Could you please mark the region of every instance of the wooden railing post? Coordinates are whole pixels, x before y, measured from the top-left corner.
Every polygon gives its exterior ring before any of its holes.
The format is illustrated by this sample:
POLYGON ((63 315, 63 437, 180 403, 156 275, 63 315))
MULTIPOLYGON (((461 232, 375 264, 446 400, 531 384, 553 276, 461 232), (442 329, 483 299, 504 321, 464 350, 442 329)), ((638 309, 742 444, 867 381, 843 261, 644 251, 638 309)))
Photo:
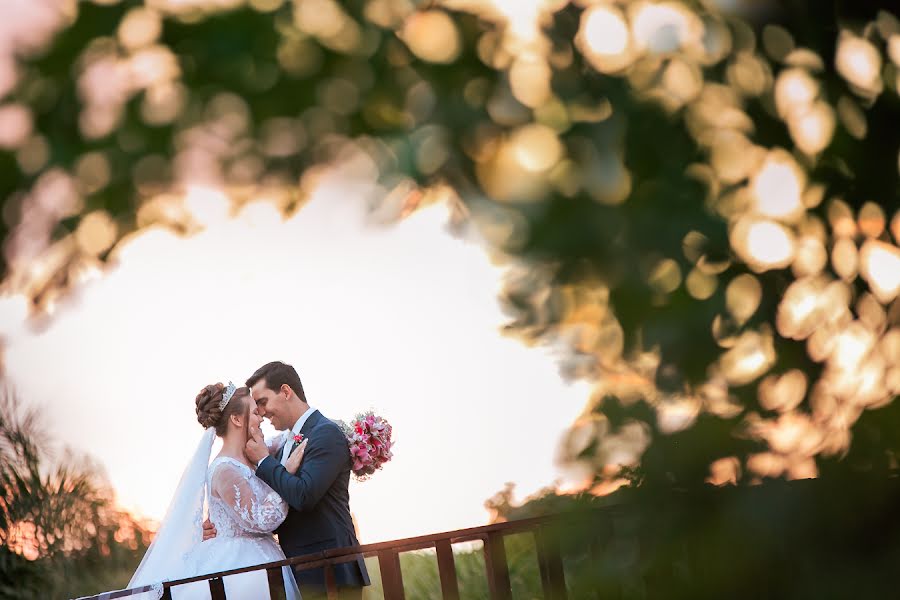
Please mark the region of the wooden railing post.
POLYGON ((558 543, 551 533, 544 528, 540 527, 534 530, 534 534, 537 550, 540 575, 545 600, 567 600, 567 595, 564 572, 558 543))
POLYGON ((267 574, 270 598, 270 600, 286 600, 286 595, 283 572, 281 567, 276 567, 267 569, 267 574))
MULTIPOLYGON (((604 559, 602 542, 600 537, 594 537, 589 544, 589 553, 592 563, 598 565, 603 564, 604 559)), ((593 596, 594 600, 602 600, 604 597, 604 591, 598 588, 593 596)), ((608 530, 604 534, 604 538, 608 538, 610 534, 608 530)), ((606 527, 609 527, 609 523, 605 523, 606 527)))
POLYGON ((511 600, 512 596, 506 552, 502 533, 496 532, 489 532, 484 539, 484 549, 489 593, 491 600, 511 600))
POLYGON ((224 588, 224 583, 222 577, 217 577, 209 579, 209 586, 210 590, 211 600, 226 600, 226 594, 224 588))
POLYGON ((172 595, 171 588, 167 587, 165 587, 163 593, 160 600, 172 600, 172 595))
POLYGON ((327 596, 327 600, 339 600, 338 590, 333 565, 329 563, 325 565, 324 570, 327 596))
POLYGON ((378 552, 378 559, 381 573, 384 596, 385 600, 405 600, 399 556, 397 550, 384 550, 378 552))
POLYGON ((443 539, 436 542, 436 549, 438 566, 443 600, 459 600, 459 592, 453 552, 451 544, 448 539, 443 539))

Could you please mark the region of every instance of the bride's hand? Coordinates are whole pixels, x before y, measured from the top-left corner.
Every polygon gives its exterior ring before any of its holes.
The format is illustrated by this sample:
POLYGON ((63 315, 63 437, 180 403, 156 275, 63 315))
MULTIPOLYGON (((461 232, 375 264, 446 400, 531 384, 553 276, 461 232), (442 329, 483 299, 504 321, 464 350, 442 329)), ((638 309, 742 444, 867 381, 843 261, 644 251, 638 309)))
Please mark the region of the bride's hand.
POLYGON ((286 465, 285 466, 286 470, 292 474, 296 474, 302 461, 305 450, 308 440, 304 439, 297 448, 289 457, 286 465))
POLYGON ((208 518, 203 523, 202 527, 203 531, 203 542, 208 540, 216 537, 217 532, 215 527, 208 518))

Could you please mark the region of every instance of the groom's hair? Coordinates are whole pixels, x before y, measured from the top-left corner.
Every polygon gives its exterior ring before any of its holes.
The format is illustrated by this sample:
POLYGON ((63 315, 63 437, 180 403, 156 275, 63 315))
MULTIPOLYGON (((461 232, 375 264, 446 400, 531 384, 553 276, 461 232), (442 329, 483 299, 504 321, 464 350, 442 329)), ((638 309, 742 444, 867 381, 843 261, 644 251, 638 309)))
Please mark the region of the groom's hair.
POLYGON ((253 387, 259 380, 265 380, 266 387, 274 391, 278 391, 282 385, 288 385, 301 400, 306 402, 306 398, 300 378, 294 367, 285 363, 279 361, 275 361, 266 364, 259 368, 246 382, 247 387, 253 387))

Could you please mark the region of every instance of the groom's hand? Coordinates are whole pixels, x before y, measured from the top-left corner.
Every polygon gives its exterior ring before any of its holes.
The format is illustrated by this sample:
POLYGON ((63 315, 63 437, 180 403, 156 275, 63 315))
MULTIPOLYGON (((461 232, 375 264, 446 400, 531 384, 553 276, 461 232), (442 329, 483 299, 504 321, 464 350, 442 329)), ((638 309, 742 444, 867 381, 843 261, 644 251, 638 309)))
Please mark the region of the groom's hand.
POLYGON ((262 434, 259 428, 251 428, 250 433, 250 437, 246 443, 244 451, 246 457, 255 465, 259 463, 264 458, 269 455, 269 451, 266 445, 262 434))
POLYGON ((217 532, 215 526, 208 519, 203 522, 203 536, 202 540, 205 541, 216 537, 217 532))

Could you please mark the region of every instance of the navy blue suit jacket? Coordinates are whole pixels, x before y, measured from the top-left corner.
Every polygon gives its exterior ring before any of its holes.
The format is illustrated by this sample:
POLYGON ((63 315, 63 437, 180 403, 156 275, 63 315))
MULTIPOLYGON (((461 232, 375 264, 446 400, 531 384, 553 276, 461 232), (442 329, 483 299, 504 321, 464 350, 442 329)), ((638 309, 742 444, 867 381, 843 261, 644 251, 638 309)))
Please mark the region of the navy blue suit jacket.
MULTIPOLYGON (((294 557, 329 549, 358 545, 350 513, 348 490, 351 462, 347 440, 340 427, 316 410, 304 424, 300 431, 308 441, 302 463, 296 475, 290 474, 280 463, 281 451, 276 457, 268 456, 259 465, 255 473, 283 498, 290 507, 286 519, 276 531, 281 547, 287 557, 294 557)), ((362 556, 355 561, 336 564, 334 569, 337 585, 344 587, 359 587, 371 584, 362 556)), ((324 586, 324 569, 295 570, 296 579, 301 586, 324 586)))

